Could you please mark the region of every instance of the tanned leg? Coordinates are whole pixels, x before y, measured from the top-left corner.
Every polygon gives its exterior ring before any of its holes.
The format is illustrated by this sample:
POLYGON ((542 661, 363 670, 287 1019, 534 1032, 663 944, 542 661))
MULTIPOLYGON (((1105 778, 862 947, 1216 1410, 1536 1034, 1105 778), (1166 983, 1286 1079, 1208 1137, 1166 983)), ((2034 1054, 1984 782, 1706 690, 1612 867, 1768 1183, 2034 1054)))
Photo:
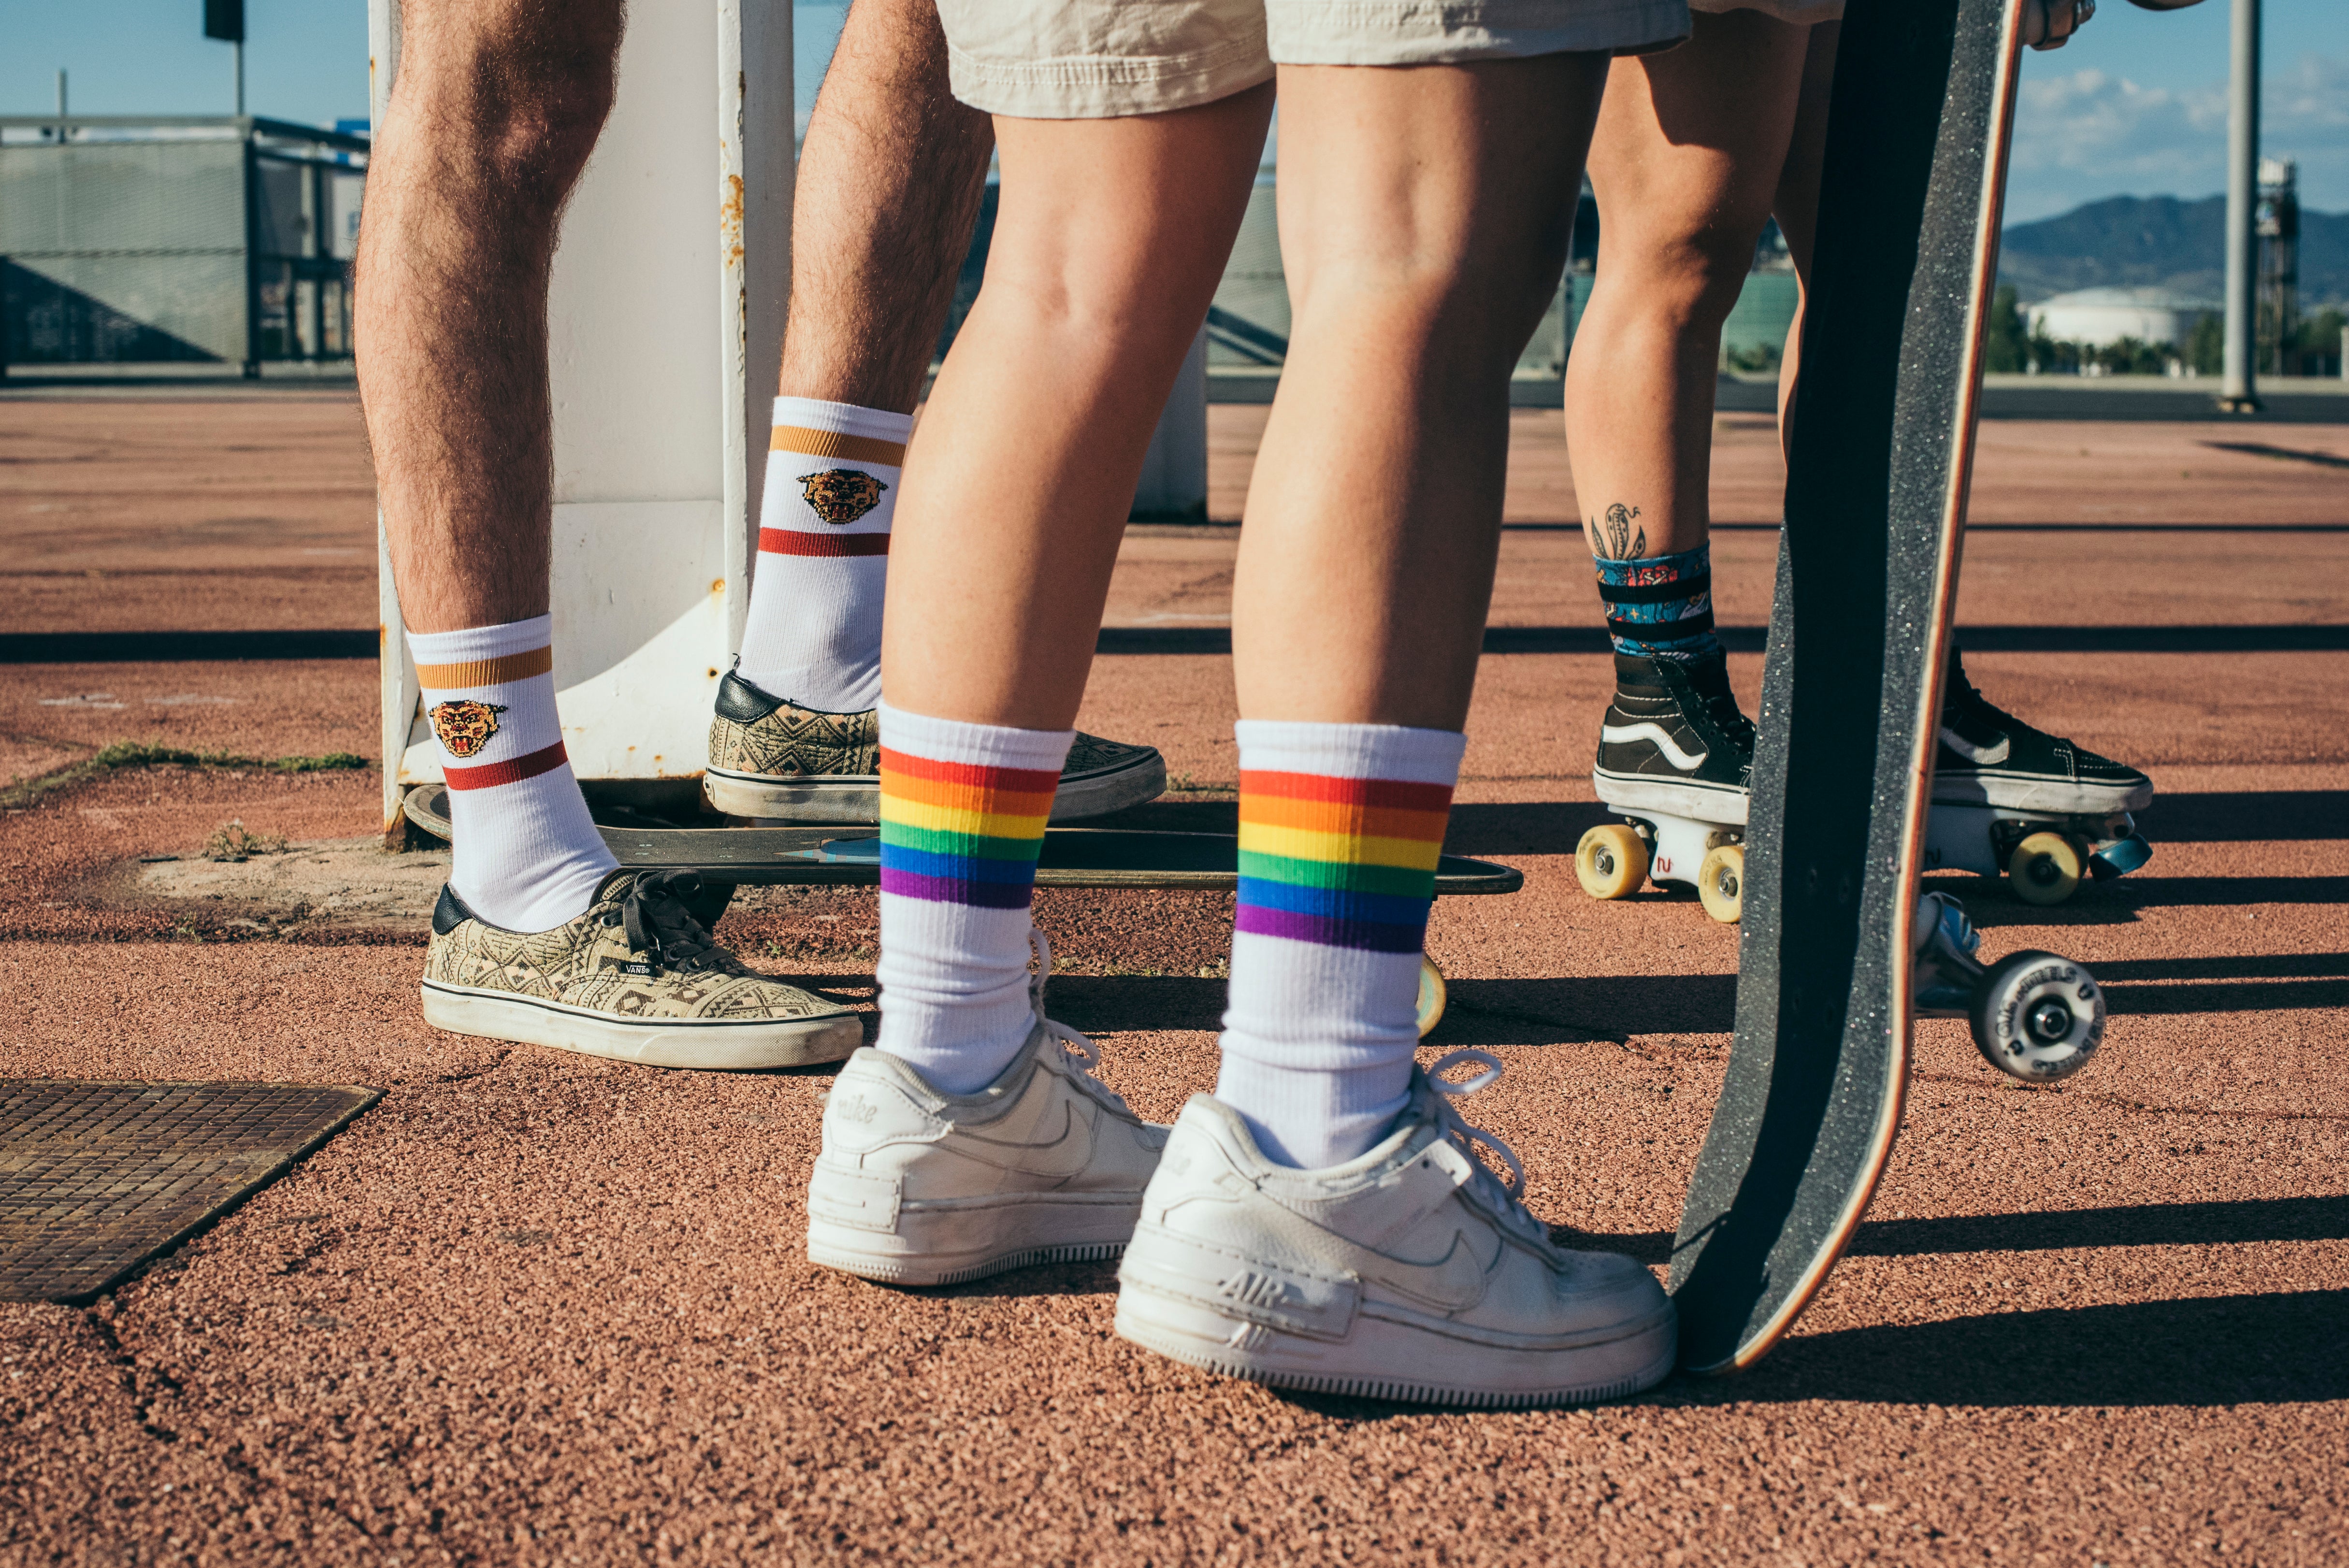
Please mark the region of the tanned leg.
POLYGON ((933 717, 1039 730, 1068 729, 1079 707, 1122 531, 1152 432, 1222 273, 1259 158, 1273 98, 1269 84, 1195 108, 1146 117, 1083 120, 998 119, 1003 190, 986 283, 939 377, 902 479, 884 634, 885 684, 892 707, 933 717), (1104 193, 1136 191, 1149 198, 1104 200, 1104 193))
POLYGON ((1591 148, 1588 172, 1601 218, 1595 287, 1575 335, 1565 383, 1566 427, 1576 490, 1594 553, 1618 560, 1689 551, 1707 541, 1711 432, 1721 327, 1739 294, 1779 179, 1795 123, 1807 30, 1752 11, 1697 15, 1692 41, 1673 51, 1615 61, 1591 148))
POLYGON ((547 350, 547 284, 561 211, 591 151, 611 103, 623 12, 619 0, 405 0, 400 71, 373 153, 356 269, 355 330, 357 372, 402 614, 410 632, 431 633, 521 621, 548 611, 553 462, 547 350))
POLYGON ((1799 100, 1789 149, 1772 205, 1798 279, 1798 306, 1787 337, 1780 371, 1779 399, 1782 446, 1789 438, 1789 419, 1799 366, 1799 346, 1813 254, 1833 76, 1840 22, 1814 25, 1804 63, 1799 100))
POLYGON ((1234 641, 1240 712, 1247 718, 1383 724, 1455 731, 1464 727, 1491 587, 1506 465, 1508 374, 1557 284, 1589 127, 1607 67, 1603 56, 1556 56, 1397 70, 1285 66, 1279 74, 1285 130, 1280 193, 1284 265, 1293 303, 1291 346, 1251 485, 1234 589, 1234 641))
POLYGON ((800 156, 793 208, 792 278, 780 394, 906 413, 913 411, 953 296, 957 273, 970 241, 994 139, 990 117, 954 100, 948 87, 946 45, 933 0, 854 0, 813 110, 800 156))

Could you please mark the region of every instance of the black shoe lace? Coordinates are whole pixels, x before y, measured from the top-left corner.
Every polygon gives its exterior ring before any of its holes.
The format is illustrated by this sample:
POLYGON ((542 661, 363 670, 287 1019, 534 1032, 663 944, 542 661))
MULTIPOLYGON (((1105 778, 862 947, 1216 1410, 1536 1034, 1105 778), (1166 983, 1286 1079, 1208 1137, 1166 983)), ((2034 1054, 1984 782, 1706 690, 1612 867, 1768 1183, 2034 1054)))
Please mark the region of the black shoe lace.
POLYGON ((686 974, 725 967, 728 957, 686 902, 702 886, 698 873, 692 871, 674 870, 644 873, 636 878, 618 906, 605 914, 605 925, 622 925, 631 948, 644 953, 657 966, 686 974))

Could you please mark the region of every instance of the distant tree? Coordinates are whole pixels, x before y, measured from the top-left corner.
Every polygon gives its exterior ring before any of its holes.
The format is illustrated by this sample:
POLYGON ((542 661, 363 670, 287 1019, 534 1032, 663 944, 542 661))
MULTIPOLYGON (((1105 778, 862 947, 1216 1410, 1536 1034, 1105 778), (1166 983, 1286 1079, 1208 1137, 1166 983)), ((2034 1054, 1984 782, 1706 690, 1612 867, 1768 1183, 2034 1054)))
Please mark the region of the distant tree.
POLYGON ((2025 370, 2030 355, 2029 337, 2018 303, 2017 289, 2013 285, 2002 285, 1996 290, 1987 325, 1986 368, 1992 373, 2019 373, 2025 370))
POLYGON ((2091 357, 2108 375, 2158 375, 2166 373, 2168 361, 2175 356, 2175 349, 2168 343, 2146 343, 2129 335, 2092 350, 2091 357))
POLYGON ((2344 343, 2344 314, 2338 308, 2327 307, 2313 316, 2301 322, 2296 335, 2296 346, 2303 374, 2339 374, 2344 343))
POLYGON ((2222 317, 2215 313, 2204 313, 2198 319, 2188 338, 2184 356, 2189 368, 2198 376, 2215 376, 2223 372, 2224 325, 2222 317))

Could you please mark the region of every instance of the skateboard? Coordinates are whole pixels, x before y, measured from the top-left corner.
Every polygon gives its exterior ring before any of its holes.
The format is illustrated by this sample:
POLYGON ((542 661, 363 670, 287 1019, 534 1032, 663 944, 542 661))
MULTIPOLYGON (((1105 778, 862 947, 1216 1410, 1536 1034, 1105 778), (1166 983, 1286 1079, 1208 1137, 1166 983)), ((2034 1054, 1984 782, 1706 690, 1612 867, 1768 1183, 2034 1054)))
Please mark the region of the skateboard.
MULTIPOLYGON (((1819 1288, 1858 1223, 1892 1147, 1902 1107, 1917 981, 1978 982, 1937 944, 1940 905, 1921 901, 1934 759, 2013 105, 2023 0, 1853 0, 1842 26, 1789 457, 1785 507, 1740 884, 1743 917, 1733 1052, 1687 1197, 1669 1266, 1685 1367, 1710 1374, 1746 1367, 1775 1344, 1819 1288)), ((2068 982, 2042 963, 2009 983, 2013 1028, 2051 1034, 2050 1057, 2077 1066, 2102 1031, 2102 993, 2085 974, 2068 982)))
MULTIPOLYGON (((1937 800, 1928 817, 1922 869, 1967 871, 1994 880, 2003 872, 2015 897, 2035 906, 2064 903, 2085 881, 2116 878, 2147 864, 2152 851, 2127 812, 2085 817, 1937 800)), ((1629 897, 1648 882, 1693 886, 1707 914, 1726 924, 1742 922, 1745 822, 1709 821, 1605 799, 1601 802, 1625 820, 1589 828, 1577 845, 1577 873, 1585 892, 1602 901, 1629 897)))
MULTIPOLYGON (((879 885, 879 838, 834 824, 778 827, 678 827, 627 812, 620 821, 598 820, 598 830, 622 867, 684 870, 698 872, 703 886, 691 902, 704 924, 713 924, 739 884, 879 885)), ((1122 888, 1227 892, 1237 887, 1237 837, 1226 833, 1071 827, 1047 830, 1034 882, 1040 888, 1122 888)), ((1438 861, 1435 896, 1511 894, 1523 887, 1522 871, 1479 860, 1446 855, 1438 861)), ((409 791, 403 808, 408 819, 429 835, 450 838, 444 786, 426 786, 409 791)), ((1418 1026, 1423 1038, 1440 1022, 1448 1003, 1447 984, 1433 960, 1423 955, 1418 1000, 1418 1026)))

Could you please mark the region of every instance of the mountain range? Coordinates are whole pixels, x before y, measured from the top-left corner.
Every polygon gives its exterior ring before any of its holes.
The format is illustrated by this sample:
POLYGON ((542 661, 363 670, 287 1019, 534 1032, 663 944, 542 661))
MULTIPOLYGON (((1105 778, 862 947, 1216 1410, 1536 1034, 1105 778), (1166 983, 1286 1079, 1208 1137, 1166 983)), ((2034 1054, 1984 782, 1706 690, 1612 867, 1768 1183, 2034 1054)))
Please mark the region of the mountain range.
MULTIPOLYGON (((2214 196, 2201 200, 2121 197, 2088 203, 2058 217, 2007 227, 2001 241, 2001 282, 2013 284, 2024 304, 2077 289, 2104 286, 2159 286, 2216 303, 2222 295, 2225 198, 2214 196)), ((2299 295, 2303 310, 2349 299, 2349 214, 2302 210, 2299 295)))

